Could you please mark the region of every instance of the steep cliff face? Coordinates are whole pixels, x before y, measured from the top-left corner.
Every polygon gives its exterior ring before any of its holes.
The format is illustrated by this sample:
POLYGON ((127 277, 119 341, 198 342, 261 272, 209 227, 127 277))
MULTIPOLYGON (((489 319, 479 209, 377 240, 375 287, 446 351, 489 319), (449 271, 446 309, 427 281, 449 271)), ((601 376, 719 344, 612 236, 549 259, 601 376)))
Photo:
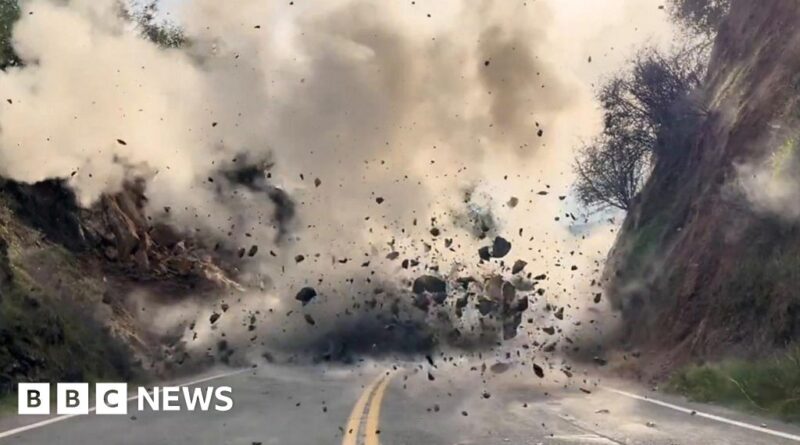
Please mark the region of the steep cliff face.
POLYGON ((166 225, 154 223, 146 216, 144 191, 135 183, 118 193, 105 196, 88 210, 78 206, 73 193, 59 180, 50 180, 34 184, 24 184, 0 179, 0 403, 15 390, 15 383, 20 381, 109 380, 179 373, 192 365, 207 363, 207 357, 188 357, 179 336, 172 332, 159 332, 148 327, 146 305, 134 291, 145 291, 167 302, 188 298, 212 298, 239 286, 218 263, 225 262, 225 255, 233 257, 226 265, 235 267, 236 253, 218 251, 166 225))
POLYGON ((182 284, 193 289, 199 287, 212 288, 237 286, 212 260, 213 247, 199 242, 191 236, 177 231, 168 225, 151 221, 144 209, 147 200, 141 183, 130 183, 121 191, 112 195, 105 195, 95 204, 88 209, 80 208, 68 187, 61 180, 48 180, 33 184, 24 184, 12 181, 0 180, 0 193, 7 197, 6 203, 24 223, 42 232, 48 240, 61 245, 75 254, 94 255, 109 267, 133 279, 148 281, 174 282, 178 287, 182 284))
POLYGON ((117 297, 115 286, 120 281, 106 275, 91 257, 79 255, 50 240, 41 232, 23 223, 11 209, 16 206, 13 198, 0 191, 0 407, 21 381, 52 381, 132 378, 141 368, 132 356, 151 357, 149 339, 139 338, 135 324, 135 314, 128 310, 117 297))
POLYGON ((797 141, 800 124, 800 3, 793 0, 736 0, 716 39, 704 90, 698 100, 702 112, 689 118, 690 123, 661 138, 662 148, 652 174, 632 211, 628 214, 605 270, 609 297, 625 316, 624 341, 665 358, 657 362, 666 369, 695 358, 716 358, 729 353, 748 355, 783 347, 800 338, 800 228, 796 196, 800 196, 797 141))

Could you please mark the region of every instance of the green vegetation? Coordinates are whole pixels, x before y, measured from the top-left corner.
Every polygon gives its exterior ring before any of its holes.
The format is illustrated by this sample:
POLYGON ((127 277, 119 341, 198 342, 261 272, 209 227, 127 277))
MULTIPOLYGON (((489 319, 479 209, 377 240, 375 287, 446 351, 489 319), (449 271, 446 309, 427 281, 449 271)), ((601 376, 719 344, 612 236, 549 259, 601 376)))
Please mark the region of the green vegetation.
POLYGON ((75 304, 65 300, 53 301, 54 297, 42 293, 23 278, 23 274, 15 274, 14 281, 3 286, 2 298, 0 298, 0 398, 12 394, 15 384, 20 381, 59 381, 68 380, 92 382, 101 379, 129 379, 132 375, 129 351, 99 324, 81 312, 75 304))
POLYGON ((785 142, 778 147, 773 154, 771 161, 774 177, 781 177, 792 174, 791 167, 797 162, 798 143, 798 139, 797 135, 792 135, 785 140, 785 142))
POLYGON ((134 4, 130 11, 127 12, 129 20, 137 24, 140 32, 144 37, 164 48, 178 48, 186 44, 186 38, 184 34, 183 29, 173 22, 164 20, 159 18, 159 4, 158 0, 153 0, 142 5, 134 4))
POLYGON ((633 267, 641 266, 652 260, 652 255, 655 254, 662 245, 662 241, 667 224, 666 223, 667 219, 658 215, 641 227, 632 232, 632 238, 630 252, 628 256, 628 262, 633 267))
POLYGON ((0 194, 0 412, 13 404, 16 383, 23 381, 70 381, 131 380, 136 367, 131 363, 130 350, 93 317, 93 306, 102 296, 102 285, 79 265, 79 259, 62 247, 42 240, 40 233, 20 224, 10 211, 6 196, 0 194))
POLYGON ((793 347, 781 355, 772 359, 752 361, 740 360, 729 360, 717 364, 693 365, 678 372, 670 379, 667 390, 684 395, 695 401, 718 404, 751 412, 756 414, 773 416, 783 420, 800 423, 800 347, 793 347))
MULTIPOLYGON (((184 45, 186 40, 182 29, 175 23, 158 18, 158 0, 141 5, 137 2, 131 10, 124 10, 120 12, 124 17, 137 25, 142 36, 165 48, 176 48, 184 45)), ((4 70, 9 67, 18 66, 21 62, 13 47, 12 36, 14 25, 20 16, 20 5, 19 0, 0 0, 0 70, 4 70)))
POLYGON ((730 274, 731 278, 722 285, 721 294, 726 296, 718 310, 721 315, 749 314, 753 316, 770 316, 770 321, 768 328, 779 342, 781 346, 786 346, 797 334, 794 315, 800 307, 800 295, 796 291, 800 283, 800 246, 792 242, 800 233, 800 227, 782 225, 779 221, 764 220, 754 225, 743 235, 749 241, 734 264, 735 268, 730 274))
POLYGON ((6 67, 18 64, 18 59, 13 49, 11 39, 13 25, 19 17, 20 12, 19 5, 17 0, 0 0, 0 69, 5 69, 6 67))

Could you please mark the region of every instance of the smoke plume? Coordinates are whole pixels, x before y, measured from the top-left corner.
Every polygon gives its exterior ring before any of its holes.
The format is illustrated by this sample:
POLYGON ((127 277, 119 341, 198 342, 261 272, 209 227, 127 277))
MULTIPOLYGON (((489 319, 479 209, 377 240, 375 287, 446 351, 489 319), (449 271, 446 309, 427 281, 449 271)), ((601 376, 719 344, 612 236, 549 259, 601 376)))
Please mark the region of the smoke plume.
MULTIPOLYGON (((193 0, 176 11, 187 42, 182 48, 163 48, 142 38, 112 0, 34 0, 24 3, 22 17, 14 30, 14 45, 24 64, 0 74, 0 175, 26 182, 65 177, 84 207, 135 179, 145 179, 149 216, 187 232, 221 240, 232 248, 258 246, 237 277, 250 290, 223 296, 213 306, 197 305, 193 329, 206 347, 224 331, 227 340, 315 349, 334 331, 353 338, 385 331, 393 310, 406 314, 392 335, 424 343, 428 338, 410 335, 420 326, 446 325, 446 332, 480 330, 484 321, 468 318, 455 322, 414 312, 408 297, 411 281, 425 272, 451 278, 505 273, 515 259, 525 260, 532 275, 545 275, 533 310, 545 318, 553 308, 567 306, 576 314, 559 323, 573 325, 582 307, 590 306, 589 282, 599 269, 599 262, 612 235, 602 226, 589 249, 569 192, 572 146, 595 131, 599 120, 592 98, 592 82, 623 59, 631 42, 644 37, 638 27, 665 28, 655 2, 609 0, 600 5, 577 2, 416 1, 399 3, 340 0, 328 2, 288 2, 193 0), (514 246, 506 259, 480 262, 477 252, 501 234, 514 246), (313 287, 320 296, 304 308, 293 298, 302 287, 313 287), (353 316, 366 308, 378 314, 377 323, 353 316), (222 316, 212 327, 207 320, 214 313, 222 316), (403 267, 403 260, 419 261, 416 267, 403 267), (612 27, 621 31, 614 39, 606 31, 612 27)), ((159 324, 190 323, 184 306, 179 317, 164 306, 159 324)))

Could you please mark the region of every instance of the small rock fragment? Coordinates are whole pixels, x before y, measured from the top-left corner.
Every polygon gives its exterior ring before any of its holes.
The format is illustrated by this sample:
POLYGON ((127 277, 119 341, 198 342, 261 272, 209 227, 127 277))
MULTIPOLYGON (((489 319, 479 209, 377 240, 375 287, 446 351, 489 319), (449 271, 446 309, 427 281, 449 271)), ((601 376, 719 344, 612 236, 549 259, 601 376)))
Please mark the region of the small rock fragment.
POLYGON ((317 295, 316 289, 309 287, 304 287, 296 295, 295 299, 301 302, 303 306, 304 306, 314 299, 317 295))
POLYGON ((439 278, 431 275, 424 275, 417 278, 413 283, 412 290, 415 294, 420 294, 424 292, 433 293, 446 293, 446 282, 439 278))
POLYGON ((502 237, 498 236, 494 240, 491 253, 494 258, 502 258, 506 256, 510 252, 511 248, 511 243, 502 237))
POLYGON ((527 266, 527 262, 526 262, 522 260, 516 260, 512 268, 512 274, 516 274, 522 271, 527 266))

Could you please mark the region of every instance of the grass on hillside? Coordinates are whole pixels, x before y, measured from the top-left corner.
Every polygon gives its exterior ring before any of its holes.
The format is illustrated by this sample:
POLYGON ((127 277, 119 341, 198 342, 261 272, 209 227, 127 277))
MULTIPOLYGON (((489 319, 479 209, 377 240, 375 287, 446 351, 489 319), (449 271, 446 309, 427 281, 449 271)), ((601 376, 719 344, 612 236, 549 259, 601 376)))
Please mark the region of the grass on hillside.
POLYGON ((3 233, 11 241, 5 267, 13 276, 12 280, 0 283, 0 414, 6 413, 10 407, 16 407, 16 384, 22 381, 54 382, 59 381, 126 381, 134 377, 135 367, 131 362, 130 351, 90 314, 91 302, 101 292, 89 277, 85 277, 69 254, 59 246, 43 246, 25 261, 21 255, 20 239, 10 233, 3 233), (24 266, 24 261, 49 272, 53 281, 58 283, 58 290, 41 286, 24 266))
POLYGON ((775 417, 789 422, 800 423, 800 347, 796 346, 771 359, 751 361, 741 360, 729 360, 715 364, 695 365, 682 369, 672 376, 666 389, 686 396, 693 401, 717 404, 743 410, 757 414, 775 417))

